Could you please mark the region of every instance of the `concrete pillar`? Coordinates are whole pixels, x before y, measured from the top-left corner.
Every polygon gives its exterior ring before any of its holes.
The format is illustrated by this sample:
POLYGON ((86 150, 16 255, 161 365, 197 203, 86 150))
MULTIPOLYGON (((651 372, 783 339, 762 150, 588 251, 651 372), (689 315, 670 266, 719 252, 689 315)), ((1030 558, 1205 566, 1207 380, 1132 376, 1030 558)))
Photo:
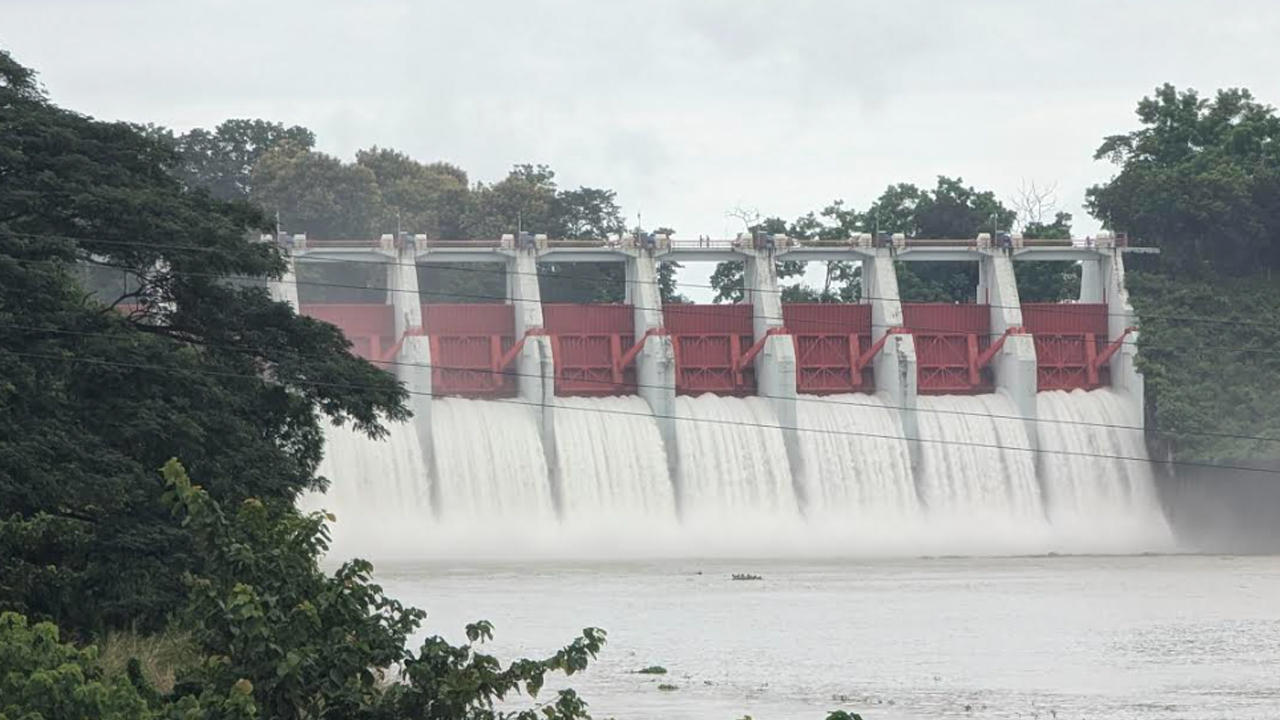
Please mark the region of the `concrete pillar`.
POLYGON ((388 263, 388 301, 394 306, 395 322, 395 334, 397 339, 402 338, 407 331, 420 331, 422 327, 422 315, 416 259, 416 241, 411 235, 401 239, 393 262, 388 263))
MULTIPOLYGON (((653 413, 663 441, 668 466, 673 483, 677 477, 676 370, 672 338, 664 335, 652 335, 643 340, 644 346, 636 358, 637 393, 645 399, 653 413)), ((649 330, 663 328, 662 302, 655 259, 650 252, 640 250, 626 260, 626 301, 634 307, 634 332, 638 342, 649 330)))
MULTIPOLYGON (((897 408, 911 455, 913 465, 919 465, 920 451, 917 412, 918 382, 916 352, 913 336, 905 334, 893 334, 872 361, 877 393, 891 408, 897 408)), ((893 328, 903 327, 904 320, 893 256, 888 248, 877 248, 862 259, 862 300, 872 305, 872 343, 877 342, 893 328)))
MULTIPOLYGON (((1098 263, 1102 276, 1100 284, 1105 288, 1105 299, 1108 309, 1108 328, 1109 340, 1120 338, 1127 328, 1138 326, 1138 318, 1130 302, 1125 283, 1125 270, 1123 254, 1119 249, 1103 250, 1103 259, 1098 263)), ((1126 337, 1124 343, 1109 361, 1112 387, 1122 391, 1129 395, 1135 407, 1135 421, 1140 422, 1144 418, 1145 398, 1144 379, 1137 367, 1137 345, 1139 333, 1134 331, 1126 337)))
POLYGON ((286 270, 279 279, 269 280, 268 289, 271 299, 278 302, 286 302, 293 308, 295 312, 299 312, 300 308, 297 283, 295 261, 297 252, 288 247, 293 244, 290 239, 281 238, 280 243, 280 251, 286 262, 286 270))
POLYGON ((539 420, 539 428, 545 454, 554 479, 558 470, 554 438, 555 366, 550 338, 542 334, 544 327, 536 251, 521 249, 508 256, 507 271, 508 301, 514 308, 516 339, 524 338, 524 344, 516 360, 506 371, 515 373, 519 400, 529 406, 539 420))
MULTIPOLYGON (((1017 412, 1023 419, 1029 437, 1034 445, 1038 436, 1036 425, 1037 361, 1033 338, 1026 334, 1008 335, 1000 352, 993 361, 996 388, 1009 396, 1017 412)), ((992 342, 1010 328, 1021 328, 1023 324, 1020 300, 1012 261, 1009 255, 999 250, 990 250, 985 253, 979 267, 979 284, 978 301, 990 304, 992 342)))
POLYGON ((768 336, 769 331, 785 328, 774 253, 764 250, 744 250, 744 300, 753 306, 753 339, 755 343, 765 338, 764 346, 754 360, 754 366, 758 395, 769 400, 781 427, 796 490, 802 506, 806 500, 800 480, 804 477, 803 460, 799 438, 797 407, 797 363, 793 338, 785 334, 768 336))

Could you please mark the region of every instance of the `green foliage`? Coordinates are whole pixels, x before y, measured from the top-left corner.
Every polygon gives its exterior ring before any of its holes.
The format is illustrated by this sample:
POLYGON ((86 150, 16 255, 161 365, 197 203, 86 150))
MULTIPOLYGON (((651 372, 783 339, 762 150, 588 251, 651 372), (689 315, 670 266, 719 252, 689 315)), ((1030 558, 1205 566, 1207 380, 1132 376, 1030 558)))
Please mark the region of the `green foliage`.
MULTIPOLYGON (((1081 270, 1079 263, 1068 261, 1038 261, 1013 263, 1021 302, 1058 302, 1079 298, 1081 270)), ((1072 217, 1069 213, 1057 212, 1053 223, 1030 222, 1025 225, 1022 236, 1027 239, 1070 239, 1072 217)))
POLYGON ((173 168, 174 174, 190 188, 203 188, 216 198, 223 200, 244 200, 249 198, 252 186, 251 173, 262 157, 275 149, 287 146, 297 151, 311 151, 315 144, 314 132, 299 126, 287 127, 280 123, 254 119, 228 119, 211 131, 197 128, 171 139, 180 161, 173 168))
POLYGON ((845 711, 833 711, 828 715, 827 720, 862 720, 862 716, 856 713, 852 713, 845 711))
POLYGON ((156 717, 139 691, 123 674, 106 677, 95 667, 96 652, 94 648, 81 649, 60 640, 58 627, 48 622, 30 625, 24 616, 12 612, 2 612, 0 616, 0 720, 33 720, 63 718, 91 720, 149 720, 156 717))
POLYGON ((1095 155, 1119 165, 1119 172, 1111 181, 1088 190, 1088 208, 1110 226, 1162 249, 1162 266, 1174 273, 1194 273, 1207 268, 1223 274, 1252 275, 1280 270, 1280 117, 1272 107, 1258 103, 1246 89, 1223 89, 1211 100, 1166 84, 1137 105, 1140 129, 1106 138, 1095 155))
POLYGON ((656 688, 660 691, 675 691, 681 689, 676 685, 663 683, 665 684, 659 684, 656 688))
POLYGON ((1251 440, 1247 437, 1280 437, 1280 344, 1280 285, 1261 278, 1242 279, 1209 275, 1193 280, 1156 272, 1129 272, 1125 280, 1143 327, 1139 340, 1139 367, 1145 378, 1146 395, 1155 415, 1147 423, 1174 444, 1177 459, 1195 461, 1230 461, 1280 458, 1280 441, 1251 440))
MULTIPOLYGON (((192 484, 181 465, 171 460, 165 467, 166 505, 199 542, 201 561, 187 580, 192 589, 189 609, 184 616, 206 661, 180 675, 170 702, 209 706, 243 690, 257 715, 265 720, 331 717, 383 720, 570 720, 587 717, 586 704, 571 691, 564 691, 538 711, 498 712, 495 703, 520 691, 536 697, 550 672, 572 675, 585 669, 605 643, 605 632, 589 627, 569 645, 544 660, 518 660, 505 667, 471 645, 453 646, 437 636, 426 639, 417 653, 408 652, 405 644, 426 614, 387 597, 380 586, 370 582, 371 565, 358 559, 344 564, 330 576, 320 572, 316 560, 329 544, 325 518, 321 513, 305 515, 287 507, 274 510, 254 499, 244 501, 232 517, 200 487, 192 484)), ((493 625, 482 621, 465 628, 472 644, 492 639, 493 625)))
POLYGON ((171 145, 130 125, 95 121, 48 103, 5 55, 9 71, 0 98, 0 316, 0 607, 56 621, 73 636, 112 627, 158 628, 182 601, 181 573, 194 561, 189 536, 158 503, 160 485, 154 470, 177 451, 203 476, 215 498, 261 497, 267 503, 290 503, 300 492, 323 484, 316 474, 323 443, 322 415, 378 436, 382 420, 407 418, 406 393, 392 377, 348 353, 349 343, 335 327, 297 316, 287 305, 271 301, 262 287, 224 280, 229 276, 278 277, 285 265, 275 246, 247 239, 270 224, 260 211, 243 202, 224 202, 188 187, 169 172, 179 162, 171 145), (105 302, 81 285, 80 265, 106 266, 132 279, 105 302), (129 315, 111 310, 110 305, 132 305, 129 315))
MULTIPOLYGON (((998 200, 994 193, 965 185, 962 179, 939 176, 934 189, 922 189, 910 184, 890 185, 866 211, 859 212, 838 199, 817 213, 809 212, 789 224, 778 217, 748 223, 748 230, 781 233, 797 239, 843 239, 862 232, 902 233, 910 237, 926 239, 975 238, 979 233, 1011 228, 1018 215, 998 200)), ((902 300, 912 302, 972 302, 977 281, 977 263, 898 263, 897 270, 902 300)), ((784 302, 854 302, 861 293, 860 268, 852 263, 829 262, 822 290, 814 290, 797 284, 783 285, 784 302)), ((711 278, 716 302, 740 302, 743 296, 741 263, 720 263, 711 278)), ((1026 274, 1027 290, 1035 297, 1059 296, 1068 280, 1059 276, 1067 272, 1063 267, 1038 274, 1026 274)), ((805 273, 802 262, 779 262, 777 269, 779 280, 797 277, 805 273)), ((1066 215, 1057 221, 1070 223, 1070 215, 1066 215)))
POLYGON ((659 675, 664 675, 668 672, 666 668, 657 665, 653 665, 634 671, 636 674, 659 675))

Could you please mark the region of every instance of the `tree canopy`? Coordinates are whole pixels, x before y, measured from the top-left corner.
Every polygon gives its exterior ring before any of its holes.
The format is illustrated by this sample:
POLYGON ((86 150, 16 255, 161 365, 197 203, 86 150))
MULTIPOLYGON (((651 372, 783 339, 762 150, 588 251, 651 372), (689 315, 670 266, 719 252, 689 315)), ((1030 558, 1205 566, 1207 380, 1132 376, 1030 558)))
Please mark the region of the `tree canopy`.
POLYGON ((128 623, 159 624, 181 594, 178 580, 191 558, 188 536, 158 503, 156 468, 175 452, 181 454, 216 498, 262 497, 265 502, 291 503, 300 492, 325 485, 316 473, 323 449, 323 426, 330 421, 349 423, 371 435, 381 434, 383 421, 406 419, 405 392, 392 377, 349 353, 349 343, 335 327, 296 315, 288 305, 271 301, 259 281, 278 276, 286 266, 274 244, 255 241, 270 219, 246 201, 221 201, 204 189, 193 189, 174 172, 182 163, 172 144, 137 126, 96 121, 54 105, 42 95, 31 72, 0 52, 0 282, 0 536, 0 606, 58 620, 74 631, 128 623), (105 301, 85 289, 79 266, 106 267, 133 280, 105 301))
POLYGON ((1272 107, 1258 103, 1247 89, 1222 89, 1211 99, 1165 84, 1137 104, 1138 129, 1107 137, 1094 156, 1115 163, 1120 170, 1111 180, 1088 190, 1088 210, 1108 225, 1162 249, 1162 266, 1180 274, 1205 270, 1246 275, 1272 272, 1280 268, 1280 118, 1272 107))

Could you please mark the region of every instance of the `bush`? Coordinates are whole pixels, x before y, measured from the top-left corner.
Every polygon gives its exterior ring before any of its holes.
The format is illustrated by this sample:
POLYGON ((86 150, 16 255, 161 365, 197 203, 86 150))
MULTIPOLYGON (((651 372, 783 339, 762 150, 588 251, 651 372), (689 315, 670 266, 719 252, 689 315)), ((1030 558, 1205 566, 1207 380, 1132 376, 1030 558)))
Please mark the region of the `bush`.
POLYGON ((96 665, 97 653, 95 648, 80 649, 61 641, 58 627, 47 622, 30 625, 24 616, 11 612, 0 613, 0 720, 79 718, 90 720, 146 720, 154 716, 142 694, 123 674, 105 678, 96 665))

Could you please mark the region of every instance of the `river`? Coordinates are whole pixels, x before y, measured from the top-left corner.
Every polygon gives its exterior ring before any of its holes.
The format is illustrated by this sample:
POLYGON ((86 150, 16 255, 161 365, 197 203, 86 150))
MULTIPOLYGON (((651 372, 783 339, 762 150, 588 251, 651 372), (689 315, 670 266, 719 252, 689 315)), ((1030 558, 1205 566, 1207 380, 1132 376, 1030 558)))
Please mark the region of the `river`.
POLYGON ((1145 720, 1275 720, 1280 714, 1280 557, 1172 556, 1117 557, 924 558, 908 560, 832 562, 671 561, 656 563, 383 566, 378 578, 393 596, 430 612, 425 630, 462 643, 464 623, 486 618, 496 625, 496 639, 485 648, 505 661, 520 656, 544 657, 590 625, 608 630, 608 645, 586 674, 550 683, 541 700, 558 687, 573 686, 590 704, 594 717, 624 720, 735 720, 749 714, 755 720, 823 719, 834 708, 860 712, 866 720, 968 717, 1145 720), (651 664, 669 669, 664 677, 631 672, 651 664), (763 580, 733 581, 732 573, 757 573, 763 580))

